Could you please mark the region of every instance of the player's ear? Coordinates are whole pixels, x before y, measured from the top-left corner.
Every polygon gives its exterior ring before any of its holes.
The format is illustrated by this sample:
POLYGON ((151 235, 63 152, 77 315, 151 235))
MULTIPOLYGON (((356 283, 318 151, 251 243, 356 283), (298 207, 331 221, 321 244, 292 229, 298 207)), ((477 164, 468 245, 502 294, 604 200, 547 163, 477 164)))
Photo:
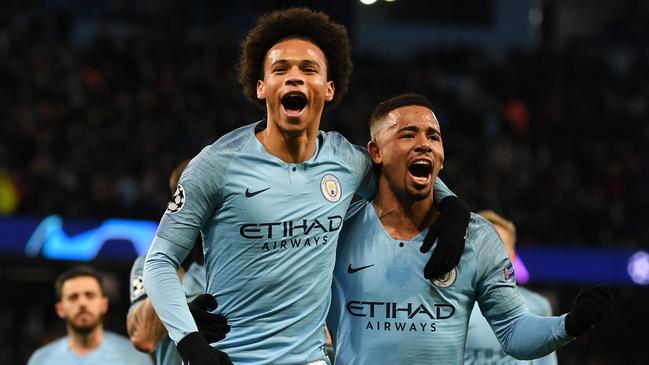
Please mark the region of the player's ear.
POLYGON ((100 306, 101 312, 102 314, 106 314, 108 310, 109 305, 109 301, 108 297, 104 296, 102 296, 100 300, 100 306))
POLYGON ((335 91, 335 87, 333 81, 327 81, 327 85, 325 97, 325 100, 328 102, 332 101, 334 97, 335 91))
POLYGON ((64 319, 65 315, 62 305, 63 304, 59 301, 55 303, 55 310, 60 319, 64 319))
POLYGON ((260 80, 258 80, 256 89, 257 91, 257 97, 259 100, 263 100, 266 98, 265 91, 265 85, 264 81, 260 80))
POLYGON ((382 159, 379 147, 375 141, 374 140, 370 140, 367 147, 368 149, 369 154, 372 160, 375 164, 380 164, 382 163, 382 159))

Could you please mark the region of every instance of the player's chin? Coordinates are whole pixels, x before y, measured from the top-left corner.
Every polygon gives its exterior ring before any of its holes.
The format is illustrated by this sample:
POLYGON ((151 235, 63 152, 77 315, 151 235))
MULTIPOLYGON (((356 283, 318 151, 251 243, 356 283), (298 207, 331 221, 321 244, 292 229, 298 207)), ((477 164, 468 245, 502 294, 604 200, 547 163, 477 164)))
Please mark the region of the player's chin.
POLYGON ((407 192, 409 197, 414 201, 419 201, 432 198, 431 197, 432 190, 431 186, 421 187, 412 186, 407 188, 407 192))
POLYGON ((73 324, 74 329, 79 333, 89 333, 93 330, 98 326, 98 321, 76 321, 73 324))

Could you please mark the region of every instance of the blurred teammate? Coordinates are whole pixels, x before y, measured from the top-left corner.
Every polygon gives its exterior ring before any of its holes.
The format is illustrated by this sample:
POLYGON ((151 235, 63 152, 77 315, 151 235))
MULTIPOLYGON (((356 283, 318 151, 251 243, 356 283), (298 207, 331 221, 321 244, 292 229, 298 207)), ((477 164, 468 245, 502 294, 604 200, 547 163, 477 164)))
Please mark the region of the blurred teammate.
MULTIPOLYGON (((474 306, 470 317, 464 358, 465 364, 478 364, 482 365, 493 364, 518 364, 557 365, 557 357, 555 351, 544 357, 529 361, 521 361, 510 356, 503 351, 489 324, 480 311, 478 306, 474 306)), ((514 224, 491 210, 486 210, 478 213, 493 224, 507 251, 510 261, 514 262, 517 256, 515 251, 516 237, 516 228, 514 224)), ((546 298, 523 287, 518 286, 518 293, 531 313, 541 316, 552 316, 552 309, 550 303, 546 298)))
POLYGON ((57 300, 55 307, 57 315, 66 322, 67 336, 53 342, 37 350, 29 359, 28 365, 75 365, 79 364, 90 365, 98 365, 107 364, 124 365, 153 364, 152 360, 149 355, 141 353, 134 349, 127 338, 103 329, 103 318, 108 309, 108 299, 104 294, 101 278, 96 271, 88 267, 76 267, 60 275, 57 279, 55 285, 57 300))
MULTIPOLYGON (((181 365, 182 361, 176 349, 175 345, 167 335, 164 326, 155 312, 144 290, 142 274, 144 261, 144 256, 136 258, 131 270, 130 281, 130 291, 131 305, 127 318, 127 329, 132 343, 139 350, 145 352, 155 352, 156 364, 161 365, 181 365)), ((213 342, 222 339, 228 330, 225 320, 222 316, 208 314, 204 308, 214 309, 217 305, 212 296, 200 296, 205 290, 205 271, 203 265, 202 245, 199 237, 188 256, 178 269, 178 274, 188 302, 194 300, 190 305, 190 309, 194 317, 198 314, 203 321, 199 326, 209 326, 212 330, 216 329, 222 335, 210 338, 213 342)), ((170 176, 169 185, 172 194, 175 192, 179 178, 189 161, 185 160, 176 167, 170 176)), ((201 333, 206 333, 204 328, 201 333)))
MULTIPOLYGON (((266 119, 237 129, 201 151, 182 174, 178 188, 162 219, 144 266, 144 283, 148 296, 184 361, 195 365, 224 363, 224 350, 236 364, 326 364, 324 322, 330 302, 329 294, 338 236, 345 213, 355 193, 368 197, 374 192, 375 184, 371 161, 366 151, 351 144, 339 134, 318 131, 325 104, 333 104, 341 99, 346 90, 351 70, 350 47, 345 28, 333 22, 324 14, 304 9, 291 9, 271 13, 261 18, 245 39, 239 69, 240 81, 247 96, 266 110, 266 119), (203 237, 208 293, 219 298, 218 312, 227 318, 232 331, 212 348, 199 333, 189 311, 176 270, 193 245, 199 231, 203 237)), ((447 219, 440 232, 441 242, 433 253, 426 275, 439 275, 453 267, 463 247, 465 227, 460 219, 447 219)), ((441 203, 443 217, 468 217, 465 205, 453 196, 441 203)), ((452 194, 438 181, 438 199, 452 194)))
POLYGON ((571 313, 560 317, 541 317, 530 314, 517 293, 513 269, 502 243, 492 225, 479 215, 472 214, 466 235, 466 245, 459 265, 443 277, 431 281, 423 277, 419 268, 427 261, 420 248, 427 229, 439 218, 439 213, 432 203, 433 184, 443 166, 444 152, 440 127, 428 100, 416 94, 403 94, 381 103, 373 112, 370 122, 371 140, 368 145, 370 155, 380 171, 377 195, 372 201, 359 201, 351 207, 340 235, 332 291, 332 305, 327 322, 334 340, 336 364, 349 365, 378 364, 462 364, 467 327, 471 310, 476 300, 507 352, 523 359, 540 357, 569 342, 612 311, 612 299, 605 290, 596 289, 581 292, 571 313))

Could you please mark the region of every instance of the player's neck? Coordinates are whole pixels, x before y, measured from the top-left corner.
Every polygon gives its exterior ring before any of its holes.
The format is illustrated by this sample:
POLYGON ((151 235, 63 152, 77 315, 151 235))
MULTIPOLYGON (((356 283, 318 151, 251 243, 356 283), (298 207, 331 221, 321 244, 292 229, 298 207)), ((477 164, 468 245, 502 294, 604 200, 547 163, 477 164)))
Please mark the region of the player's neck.
POLYGON ((84 355, 97 349, 102 343, 104 334, 103 331, 103 326, 100 322, 94 329, 87 333, 81 333, 73 329, 68 326, 69 348, 78 355, 84 355))
POLYGON ((403 197, 398 197, 389 188, 380 188, 373 202, 375 210, 382 224, 387 232, 393 239, 402 240, 408 240, 413 238, 431 225, 437 217, 438 213, 434 206, 432 197, 416 201, 403 197))
POLYGON ((290 133, 282 130, 274 123, 268 122, 267 128, 255 135, 268 153, 277 157, 287 163, 300 163, 305 161, 312 157, 316 149, 316 141, 319 123, 312 127, 304 129, 298 133, 290 133))

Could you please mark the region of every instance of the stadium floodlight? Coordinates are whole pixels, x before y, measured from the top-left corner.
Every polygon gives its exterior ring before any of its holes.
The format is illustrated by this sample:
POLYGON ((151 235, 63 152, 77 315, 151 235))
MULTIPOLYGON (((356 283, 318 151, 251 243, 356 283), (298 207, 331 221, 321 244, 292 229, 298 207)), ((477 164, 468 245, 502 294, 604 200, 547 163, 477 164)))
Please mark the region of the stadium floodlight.
POLYGON ((365 5, 371 5, 375 3, 376 3, 377 0, 360 0, 361 3, 365 5))

